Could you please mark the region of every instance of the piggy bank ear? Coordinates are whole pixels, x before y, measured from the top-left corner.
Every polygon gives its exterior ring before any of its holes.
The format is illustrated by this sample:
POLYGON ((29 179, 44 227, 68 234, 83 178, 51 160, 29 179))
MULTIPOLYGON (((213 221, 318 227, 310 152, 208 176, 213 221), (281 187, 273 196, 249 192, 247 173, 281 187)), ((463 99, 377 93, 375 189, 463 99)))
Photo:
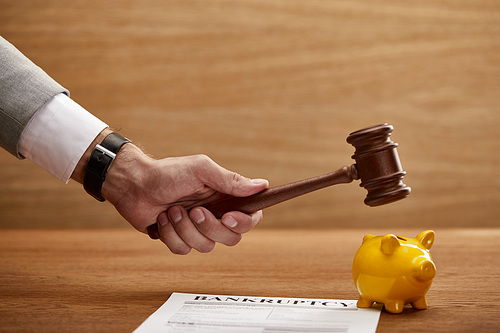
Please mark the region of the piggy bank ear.
POLYGON ((416 239, 421 243, 423 247, 429 250, 432 246, 434 242, 435 236, 435 235, 434 231, 430 230, 429 230, 421 232, 419 235, 417 235, 416 239))
POLYGON ((363 239, 363 243, 370 239, 374 238, 376 236, 369 234, 368 234, 364 236, 363 239))
POLYGON ((386 234, 388 235, 383 236, 381 243, 381 250, 384 254, 389 255, 393 253, 398 246, 399 248, 400 244, 398 239, 396 235, 390 234, 386 234))

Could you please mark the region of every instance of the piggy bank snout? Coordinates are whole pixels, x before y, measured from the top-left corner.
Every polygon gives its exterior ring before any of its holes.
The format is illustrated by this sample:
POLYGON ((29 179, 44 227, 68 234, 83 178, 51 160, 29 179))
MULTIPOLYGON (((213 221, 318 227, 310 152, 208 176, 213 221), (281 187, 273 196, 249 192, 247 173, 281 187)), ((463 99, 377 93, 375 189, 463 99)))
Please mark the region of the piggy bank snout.
POLYGON ((436 268, 433 262, 429 260, 424 260, 417 264, 417 265, 414 271, 414 277, 418 280, 423 282, 426 281, 432 280, 436 274, 436 268))

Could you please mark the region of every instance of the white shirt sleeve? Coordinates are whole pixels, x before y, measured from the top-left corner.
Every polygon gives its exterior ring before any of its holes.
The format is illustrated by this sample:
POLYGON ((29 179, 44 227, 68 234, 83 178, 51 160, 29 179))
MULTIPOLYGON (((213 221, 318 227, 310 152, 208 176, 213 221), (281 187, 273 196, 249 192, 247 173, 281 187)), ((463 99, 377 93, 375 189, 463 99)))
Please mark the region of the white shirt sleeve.
POLYGON ((108 126, 83 108, 63 93, 55 96, 36 113, 23 131, 19 145, 19 150, 21 154, 62 181, 68 183, 77 164, 81 157, 100 132, 108 126))

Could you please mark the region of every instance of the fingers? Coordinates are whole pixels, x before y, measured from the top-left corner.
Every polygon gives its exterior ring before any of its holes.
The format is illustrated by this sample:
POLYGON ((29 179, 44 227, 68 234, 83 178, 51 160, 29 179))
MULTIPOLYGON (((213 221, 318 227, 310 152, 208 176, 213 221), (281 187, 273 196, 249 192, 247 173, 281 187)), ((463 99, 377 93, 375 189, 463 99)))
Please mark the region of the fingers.
POLYGON ((176 232, 168 218, 167 212, 162 212, 158 217, 158 227, 160 235, 160 240, 169 248, 171 252, 175 254, 186 255, 191 251, 191 247, 184 242, 176 232))
POLYGON ((255 227, 263 218, 263 214, 261 210, 249 215, 244 213, 237 211, 227 213, 222 217, 221 221, 226 227, 234 232, 241 234, 245 233, 249 231, 255 227))
POLYGON ((224 215, 221 221, 217 220, 208 210, 202 207, 197 207, 191 210, 188 214, 183 207, 175 206, 160 214, 158 220, 160 239, 170 250, 173 254, 188 254, 192 248, 202 253, 209 252, 215 247, 215 243, 220 243, 229 246, 235 246, 242 238, 242 234, 247 232, 254 228, 262 219, 262 210, 249 215, 239 212, 231 212, 224 215))
POLYGON ((236 245, 242 239, 242 234, 247 232, 254 228, 262 219, 263 215, 261 211, 248 215, 237 211, 227 213, 222 217, 221 221, 217 220, 208 210, 202 207, 196 207, 189 212, 190 217, 196 224, 197 229, 208 238, 214 241, 230 246, 236 245))
POLYGON ((204 236, 195 226, 187 214, 184 208, 177 206, 173 206, 165 213, 159 215, 158 219, 160 238, 163 243, 175 254, 186 254, 190 252, 191 248, 203 253, 210 252, 215 246, 215 242, 212 240, 204 236))
POLYGON ((227 227, 218 220, 206 209, 202 207, 198 207, 191 210, 189 214, 191 219, 195 224, 197 229, 204 235, 215 242, 221 243, 228 246, 233 246, 237 244, 242 238, 241 233, 236 232, 227 227))

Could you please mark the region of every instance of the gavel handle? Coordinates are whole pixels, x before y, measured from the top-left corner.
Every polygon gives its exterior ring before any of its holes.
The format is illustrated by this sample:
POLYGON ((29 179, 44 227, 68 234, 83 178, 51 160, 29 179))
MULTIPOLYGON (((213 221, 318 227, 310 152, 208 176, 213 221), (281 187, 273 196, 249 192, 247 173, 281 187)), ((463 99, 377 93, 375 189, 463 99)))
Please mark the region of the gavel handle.
MULTIPOLYGON (((356 164, 349 166, 345 166, 331 173, 275 187, 267 189, 253 195, 245 197, 235 197, 231 196, 201 205, 210 211, 215 217, 220 219, 226 213, 232 211, 240 211, 247 214, 253 213, 263 209, 302 195, 336 184, 349 183, 358 178, 356 164)), ((153 239, 159 239, 158 224, 153 224, 147 228, 149 236, 153 239)))

